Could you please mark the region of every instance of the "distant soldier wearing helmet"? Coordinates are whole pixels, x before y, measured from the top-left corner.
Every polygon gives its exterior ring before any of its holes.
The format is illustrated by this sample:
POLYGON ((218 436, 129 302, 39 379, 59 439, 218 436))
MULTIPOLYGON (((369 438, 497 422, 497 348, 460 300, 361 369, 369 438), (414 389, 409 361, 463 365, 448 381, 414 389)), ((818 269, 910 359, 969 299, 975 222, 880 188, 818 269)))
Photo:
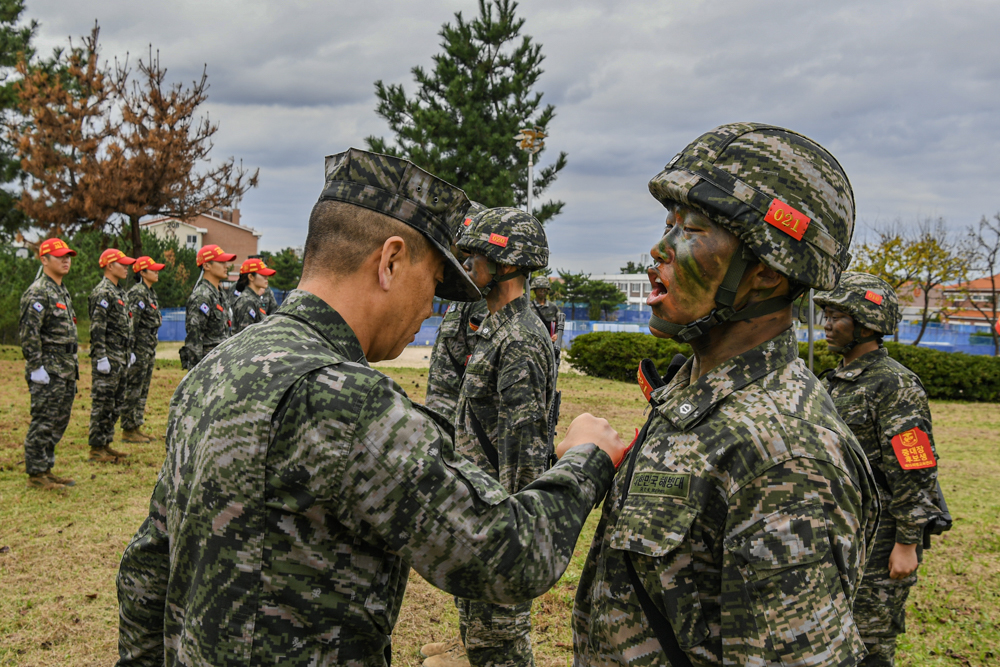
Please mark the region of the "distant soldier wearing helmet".
MULTIPOLYGON (((442 319, 432 351, 427 379, 426 406, 447 417, 450 422, 454 422, 459 392, 466 365, 476 345, 478 328, 489 313, 485 298, 474 301, 454 302, 449 305, 442 319)), ((471 201, 469 209, 455 233, 451 250, 461 262, 465 255, 456 245, 461 235, 470 224, 473 216, 487 209, 481 204, 471 201)))
POLYGON ((548 297, 551 287, 551 282, 547 276, 537 276, 531 280, 531 289, 536 297, 532 302, 532 307, 546 329, 549 333, 553 346, 556 369, 558 373, 561 354, 561 345, 565 323, 565 314, 554 304, 548 302, 548 297))
POLYGON ((573 617, 575 665, 854 665, 866 654, 851 609, 879 512, 874 482, 863 452, 818 379, 801 362, 792 325, 792 301, 807 288, 831 289, 849 262, 848 248, 854 225, 854 200, 849 180, 832 154, 796 132, 762 124, 740 123, 721 126, 693 141, 648 183, 651 194, 667 208, 665 235, 652 249, 650 329, 654 335, 690 343, 695 355, 663 379, 649 361, 641 364, 640 383, 652 410, 608 496, 578 588, 573 617))
POLYGON ((861 664, 870 667, 891 667, 894 662, 897 635, 905 632, 905 603, 910 588, 916 583, 923 533, 928 522, 940 515, 940 488, 937 482, 937 464, 928 399, 918 376, 888 355, 881 338, 894 333, 901 317, 895 292, 888 283, 870 274, 845 272, 834 290, 816 294, 814 300, 826 313, 825 329, 828 348, 844 358, 824 379, 839 413, 857 437, 874 472, 883 512, 874 544, 854 606, 854 615, 869 654, 861 664))
MULTIPOLYGON (((456 244, 466 254, 465 265, 470 277, 484 295, 490 313, 477 332, 478 341, 464 371, 455 417, 456 449, 513 494, 535 481, 551 464, 547 419, 554 392, 555 370, 550 336, 530 307, 527 283, 531 273, 548 265, 548 247, 544 229, 534 217, 516 208, 493 208, 476 214, 456 244)), ((530 601, 506 606, 456 597, 465 659, 460 646, 443 653, 444 643, 424 646, 425 667, 491 666, 498 665, 513 667, 532 665, 530 601)))
POLYGON ((185 342, 180 351, 180 359, 184 370, 190 370, 207 354, 230 336, 232 321, 231 305, 228 297, 219 284, 228 277, 228 264, 236 258, 235 254, 225 252, 217 245, 211 244, 201 247, 196 256, 197 265, 202 268, 202 274, 186 303, 185 325, 186 333, 185 342))
POLYGON ((138 257, 132 267, 136 283, 127 291, 127 302, 133 315, 135 363, 128 369, 126 376, 126 389, 124 406, 121 414, 122 436, 123 441, 140 443, 153 441, 153 437, 141 431, 149 388, 154 368, 159 329, 162 323, 162 314, 159 309, 157 296, 153 288, 159 279, 159 272, 165 268, 165 264, 157 263, 149 256, 138 257))

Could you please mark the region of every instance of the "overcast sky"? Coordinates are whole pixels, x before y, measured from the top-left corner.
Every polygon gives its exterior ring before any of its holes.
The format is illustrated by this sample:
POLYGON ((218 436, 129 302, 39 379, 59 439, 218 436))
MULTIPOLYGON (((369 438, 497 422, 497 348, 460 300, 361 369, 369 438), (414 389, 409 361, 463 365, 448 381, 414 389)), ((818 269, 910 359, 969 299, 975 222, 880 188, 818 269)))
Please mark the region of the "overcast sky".
MULTIPOLYGON (((665 2, 522 0, 519 12, 526 20, 524 32, 543 45, 545 71, 538 88, 557 111, 546 146, 569 153, 569 163, 547 195, 567 202, 562 214, 547 226, 554 268, 609 273, 648 249, 662 229, 662 210, 645 186, 671 157, 699 134, 727 121, 759 121, 790 127, 819 141, 839 159, 851 179, 857 199, 859 235, 875 224, 942 216, 956 231, 1000 210, 997 182, 1000 171, 1000 39, 1000 3, 984 1, 852 1, 826 2, 729 0, 665 2)), ((260 186, 241 203, 244 222, 262 232, 262 250, 302 245, 308 212, 322 188, 323 156, 363 144, 368 134, 389 135, 387 126, 375 113, 374 80, 403 84, 411 93, 413 65, 427 66, 440 49, 438 31, 459 9, 469 18, 478 11, 475 1, 164 0, 160 2, 28 0, 27 15, 41 23, 37 44, 41 53, 85 33, 99 20, 104 57, 145 55, 151 43, 174 79, 189 82, 208 63, 211 119, 220 123, 213 154, 219 159, 234 156, 261 170, 260 186)))

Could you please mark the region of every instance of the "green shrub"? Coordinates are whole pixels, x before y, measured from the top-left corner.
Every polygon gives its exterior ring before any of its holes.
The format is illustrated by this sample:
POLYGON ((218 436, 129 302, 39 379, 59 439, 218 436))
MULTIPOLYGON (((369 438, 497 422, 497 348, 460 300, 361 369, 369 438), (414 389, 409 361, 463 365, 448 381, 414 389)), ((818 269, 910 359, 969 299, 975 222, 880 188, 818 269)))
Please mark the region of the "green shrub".
MULTIPOLYGON (((943 351, 890 342, 884 343, 891 356, 918 375, 926 390, 929 398, 989 402, 1000 402, 1000 358, 943 351)), ((596 332, 577 336, 566 355, 575 368, 588 375, 634 383, 637 368, 642 359, 651 358, 662 372, 676 353, 691 355, 690 347, 642 333, 596 332)), ((818 375, 838 364, 841 358, 827 350, 826 341, 821 340, 814 343, 814 372, 818 375)), ((798 344, 800 357, 806 361, 808 354, 807 344, 803 342, 798 344)))
POLYGON ((635 382, 639 363, 646 358, 651 358, 662 373, 675 354, 680 353, 690 357, 691 351, 690 346, 640 333, 608 332, 594 332, 577 336, 567 352, 568 359, 575 368, 588 375, 628 382, 635 382))

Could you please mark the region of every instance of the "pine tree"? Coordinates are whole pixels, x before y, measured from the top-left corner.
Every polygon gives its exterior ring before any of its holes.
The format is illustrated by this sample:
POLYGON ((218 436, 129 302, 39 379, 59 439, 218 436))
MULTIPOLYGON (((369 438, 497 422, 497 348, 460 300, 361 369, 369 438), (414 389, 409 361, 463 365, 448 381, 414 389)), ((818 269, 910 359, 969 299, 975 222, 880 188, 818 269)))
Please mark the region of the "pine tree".
MULTIPOLYGON (((554 105, 541 106, 542 93, 532 91, 543 71, 541 45, 520 34, 526 20, 516 17, 517 3, 512 0, 479 0, 479 15, 468 23, 458 11, 453 24, 445 23, 440 32, 443 52, 434 56, 434 70, 429 73, 419 66, 411 70, 417 85, 416 95, 408 98, 402 85, 376 81, 377 114, 386 120, 395 136, 394 143, 370 135, 366 141, 371 150, 401 156, 464 189, 471 199, 490 207, 525 205, 528 155, 518 148, 513 138, 522 127, 535 127, 545 132, 555 113, 554 105)), ((533 202, 552 184, 567 162, 566 152, 561 152, 555 162, 534 171, 533 202)), ((535 216, 543 223, 559 213, 565 204, 560 201, 548 201, 533 207, 535 216)), ((534 157, 537 165, 541 152, 534 157)))
MULTIPOLYGON (((16 115, 17 103, 13 82, 9 80, 18 61, 32 55, 31 42, 39 25, 33 20, 25 24, 20 24, 24 8, 24 0, 0 0, 0 111, 6 125, 16 124, 18 120, 16 115)), ((21 175, 20 161, 16 156, 16 147, 10 144, 4 135, 0 140, 0 240, 9 240, 17 230, 24 226, 24 214, 16 207, 17 195, 4 186, 18 181, 21 175)))

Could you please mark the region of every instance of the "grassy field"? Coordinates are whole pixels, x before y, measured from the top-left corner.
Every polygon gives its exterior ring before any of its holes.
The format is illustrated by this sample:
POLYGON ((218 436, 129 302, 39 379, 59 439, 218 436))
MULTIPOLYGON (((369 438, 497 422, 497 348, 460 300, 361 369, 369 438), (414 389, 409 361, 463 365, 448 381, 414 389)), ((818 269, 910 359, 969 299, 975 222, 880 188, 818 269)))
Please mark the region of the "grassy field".
MULTIPOLYGON (((61 494, 27 490, 23 465, 23 440, 28 422, 28 400, 19 348, 0 348, 0 665, 109 665, 116 659, 117 611, 114 581, 121 553, 146 514, 149 495, 163 456, 163 440, 144 445, 113 444, 132 455, 124 466, 94 465, 86 463, 90 376, 89 359, 84 359, 71 425, 57 452, 56 473, 77 479, 77 485, 61 494)), ((908 634, 901 638, 898 663, 902 666, 945 665, 987 665, 1000 663, 1000 465, 1000 406, 993 404, 934 403, 935 434, 941 459, 941 478, 957 524, 927 555, 921 571, 922 580, 910 597, 908 634)), ((450 597, 412 575, 394 639, 394 665, 420 665, 418 649, 424 642, 455 638, 457 619, 450 597)), ((570 568, 559 583, 534 604, 536 660, 541 665, 571 664, 570 611, 585 552, 596 524, 596 513, 587 525, 570 568)), ((564 395, 562 429, 574 415, 586 410, 605 417, 626 437, 641 425, 644 404, 637 389, 627 384, 568 374, 559 379, 564 395)), ((164 361, 155 372, 147 414, 147 431, 163 434, 169 397, 183 374, 176 362, 164 361)), ((416 401, 424 399, 426 369, 381 369, 395 378, 416 401)))

